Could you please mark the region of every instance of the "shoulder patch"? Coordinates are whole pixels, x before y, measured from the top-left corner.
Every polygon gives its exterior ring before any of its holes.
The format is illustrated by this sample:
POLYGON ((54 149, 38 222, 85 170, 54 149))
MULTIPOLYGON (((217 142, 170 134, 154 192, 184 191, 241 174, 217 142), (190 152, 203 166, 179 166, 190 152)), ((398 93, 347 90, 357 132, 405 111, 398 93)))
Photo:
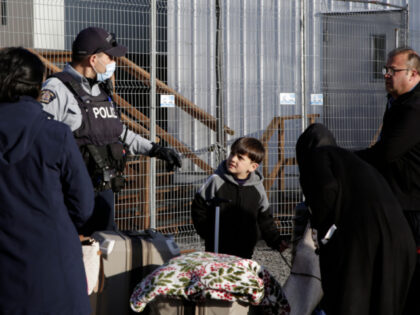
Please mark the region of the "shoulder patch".
POLYGON ((56 98, 56 96, 54 92, 48 89, 45 89, 41 91, 40 100, 41 103, 48 104, 56 98))

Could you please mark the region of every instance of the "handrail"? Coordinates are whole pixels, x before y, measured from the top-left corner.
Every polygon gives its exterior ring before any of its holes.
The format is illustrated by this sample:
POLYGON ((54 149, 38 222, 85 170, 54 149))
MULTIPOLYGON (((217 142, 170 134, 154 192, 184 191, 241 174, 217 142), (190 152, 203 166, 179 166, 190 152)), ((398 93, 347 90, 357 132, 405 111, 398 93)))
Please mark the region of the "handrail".
MULTIPOLYGON (((217 119, 173 89, 157 78, 156 81, 157 91, 161 93, 172 94, 175 96, 175 105, 211 129, 217 132, 217 119)), ((118 65, 123 66, 122 69, 147 85, 149 85, 150 79, 150 73, 148 72, 138 65, 125 57, 119 57, 117 60, 118 65)), ((60 62, 66 62, 70 61, 71 52, 65 51, 50 51, 41 53, 45 56, 46 55, 56 58, 60 62)), ((224 132, 230 135, 234 135, 235 131, 224 125, 224 132)))
MULTIPOLYGON (((196 155, 187 147, 179 141, 174 137, 158 126, 157 125, 156 130, 157 135, 173 146, 176 147, 179 152, 184 154, 184 156, 188 157, 191 161, 202 169, 209 174, 213 173, 213 168, 201 159, 196 155)), ((150 121, 148 117, 143 114, 126 101, 120 96, 115 92, 114 97, 115 102, 121 107, 129 110, 131 115, 147 126, 149 126, 150 121)), ((38 56, 44 63, 48 70, 54 73, 62 70, 55 65, 41 54, 36 51, 32 49, 28 49, 33 53, 38 55, 38 56)), ((135 126, 136 131, 143 131, 147 130, 139 124, 133 121, 126 115, 122 115, 122 119, 130 126, 135 126)), ((49 52, 44 54, 49 55, 49 52)))
MULTIPOLYGON (((300 115, 293 115, 289 116, 282 116, 274 117, 267 127, 262 136, 261 141, 264 147, 266 152, 268 152, 268 143, 271 138, 276 130, 278 133, 278 161, 270 173, 268 166, 268 154, 265 154, 262 167, 263 168, 264 184, 267 194, 268 194, 277 177, 281 178, 280 179, 280 190, 284 190, 285 186, 284 179, 284 170, 285 166, 296 165, 296 160, 294 157, 288 158, 284 158, 285 130, 284 125, 286 120, 300 119, 303 117, 300 115)), ((319 114, 308 114, 307 117, 310 123, 314 123, 316 118, 320 116, 319 114)))
MULTIPOLYGON (((210 166, 196 155, 187 147, 159 126, 156 126, 156 134, 167 142, 172 146, 177 148, 177 151, 183 154, 191 160, 191 161, 209 174, 213 173, 213 168, 210 166)), ((129 103, 115 92, 114 97, 115 102, 121 107, 130 110, 130 114, 134 116, 138 120, 144 124, 148 127, 150 126, 150 119, 142 113, 136 109, 129 103)))
MULTIPOLYGON (((160 80, 156 78, 157 91, 161 93, 172 94, 175 96, 175 104, 180 108, 193 117, 211 129, 217 132, 217 119, 210 114, 205 111, 176 91, 170 87, 160 80)), ((150 73, 145 70, 124 56, 117 59, 117 64, 125 66, 128 68, 123 68, 125 71, 134 76, 139 80, 143 81, 147 86, 150 81, 150 73)), ((224 126, 224 132, 230 135, 234 135, 235 131, 226 126, 224 126)))

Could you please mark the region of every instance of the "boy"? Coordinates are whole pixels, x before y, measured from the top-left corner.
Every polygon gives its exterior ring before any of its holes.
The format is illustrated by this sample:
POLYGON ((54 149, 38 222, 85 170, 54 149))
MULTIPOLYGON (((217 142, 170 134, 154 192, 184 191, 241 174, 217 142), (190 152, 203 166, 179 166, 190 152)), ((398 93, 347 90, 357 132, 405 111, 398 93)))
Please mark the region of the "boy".
POLYGON ((253 251, 260 234, 270 247, 282 251, 287 246, 277 229, 269 209, 269 204, 263 184, 263 178, 257 169, 265 154, 265 149, 261 142, 254 138, 244 137, 236 140, 233 144, 228 159, 222 162, 214 174, 208 178, 206 182, 195 195, 192 207, 192 217, 194 225, 198 233, 205 241, 205 250, 213 252, 214 248, 215 206, 220 206, 219 242, 219 252, 238 256, 244 258, 252 259, 253 251))

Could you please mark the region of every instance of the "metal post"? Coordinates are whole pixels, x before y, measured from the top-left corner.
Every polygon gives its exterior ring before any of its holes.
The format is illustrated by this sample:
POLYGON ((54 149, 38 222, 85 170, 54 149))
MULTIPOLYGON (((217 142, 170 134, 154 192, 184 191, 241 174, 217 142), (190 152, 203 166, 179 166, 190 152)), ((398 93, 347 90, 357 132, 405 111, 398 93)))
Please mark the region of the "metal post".
POLYGON ((221 12, 220 1, 216 0, 215 9, 216 7, 216 41, 215 56, 216 78, 216 91, 217 101, 216 109, 217 127, 217 131, 216 140, 218 145, 216 155, 217 153, 217 165, 221 163, 225 158, 225 144, 224 121, 223 92, 224 85, 223 84, 223 64, 222 60, 223 52, 223 42, 221 26, 221 12))
POLYGON ((407 46, 409 42, 408 34, 409 24, 409 4, 407 4, 405 9, 404 10, 405 23, 404 36, 404 45, 407 46))
MULTIPOLYGON (((156 137, 156 11, 156 0, 151 0, 150 17, 150 138, 153 142, 156 137)), ((150 220, 150 228, 156 228, 156 159, 151 157, 150 170, 149 182, 150 220)))
POLYGON ((307 121, 306 117, 307 115, 306 100, 306 59, 305 61, 306 55, 306 42, 305 44, 306 36, 306 6, 306 0, 301 0, 300 3, 300 51, 301 49, 300 58, 300 68, 301 90, 301 102, 302 124, 302 131, 306 130, 307 125, 307 121))
POLYGON ((409 23, 408 18, 409 20, 408 9, 408 3, 407 6, 403 9, 402 9, 404 16, 404 27, 402 36, 401 34, 401 30, 400 28, 396 28, 395 31, 395 48, 406 46, 408 45, 408 31, 409 23))
POLYGON ((400 30, 401 29, 397 28, 395 30, 395 48, 399 47, 400 45, 399 40, 400 34, 400 30))

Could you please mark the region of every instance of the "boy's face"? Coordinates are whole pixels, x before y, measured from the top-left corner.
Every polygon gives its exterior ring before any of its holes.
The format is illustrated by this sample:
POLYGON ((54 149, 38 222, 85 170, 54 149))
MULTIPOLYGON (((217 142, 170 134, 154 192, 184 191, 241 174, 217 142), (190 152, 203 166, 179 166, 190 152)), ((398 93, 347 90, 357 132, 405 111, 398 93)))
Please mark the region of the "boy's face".
POLYGON ((258 167, 258 163, 251 161, 251 160, 247 155, 237 154, 230 154, 227 160, 226 161, 226 167, 229 172, 237 178, 240 179, 246 179, 251 172, 255 171, 258 167))

